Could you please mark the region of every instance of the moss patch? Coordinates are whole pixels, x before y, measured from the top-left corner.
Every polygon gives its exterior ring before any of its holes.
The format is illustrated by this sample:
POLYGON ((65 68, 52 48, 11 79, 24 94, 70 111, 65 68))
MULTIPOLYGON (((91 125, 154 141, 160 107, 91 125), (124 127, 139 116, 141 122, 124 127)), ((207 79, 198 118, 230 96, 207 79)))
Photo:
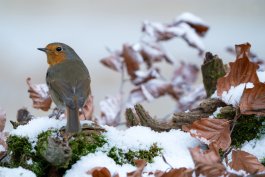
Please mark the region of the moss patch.
POLYGON ((108 153, 107 155, 114 160, 117 164, 121 165, 127 163, 134 165, 134 160, 138 159, 142 159, 150 163, 153 162, 153 158, 161 154, 162 149, 157 146, 157 144, 153 144, 149 149, 150 150, 144 150, 134 151, 130 150, 127 152, 123 152, 122 149, 120 149, 116 147, 112 147, 108 153))
POLYGON ((232 140, 232 145, 236 146, 237 147, 241 147, 242 145, 245 141, 249 141, 253 139, 258 139, 262 136, 261 135, 265 134, 265 117, 259 117, 252 115, 242 115, 237 121, 231 136, 232 140))
POLYGON ((73 139, 69 141, 69 146, 71 147, 73 155, 72 154, 72 159, 70 163, 72 164, 74 163, 81 158, 81 157, 90 153, 94 153, 98 147, 101 147, 107 142, 104 136, 102 135, 94 134, 86 135, 83 133, 79 133, 81 134, 76 135, 73 139))

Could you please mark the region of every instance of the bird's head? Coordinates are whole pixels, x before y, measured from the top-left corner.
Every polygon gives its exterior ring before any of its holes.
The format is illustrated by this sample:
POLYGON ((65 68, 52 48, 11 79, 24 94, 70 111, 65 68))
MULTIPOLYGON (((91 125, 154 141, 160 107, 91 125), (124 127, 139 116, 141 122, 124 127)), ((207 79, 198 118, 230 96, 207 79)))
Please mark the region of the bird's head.
POLYGON ((49 44, 44 48, 38 48, 38 50, 45 52, 47 55, 47 61, 50 66, 60 63, 65 60, 69 60, 80 59, 73 49, 69 46, 65 44, 56 42, 55 43, 51 43, 49 44))

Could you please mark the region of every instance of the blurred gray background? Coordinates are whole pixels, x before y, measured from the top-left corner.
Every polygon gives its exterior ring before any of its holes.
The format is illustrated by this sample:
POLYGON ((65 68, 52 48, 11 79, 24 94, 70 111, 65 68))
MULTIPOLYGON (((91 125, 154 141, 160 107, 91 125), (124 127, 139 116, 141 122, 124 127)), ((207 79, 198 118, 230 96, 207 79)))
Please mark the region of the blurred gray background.
MULTIPOLYGON (((99 63, 100 59, 108 55, 106 48, 115 49, 119 49, 124 42, 134 43, 138 41, 141 36, 141 25, 144 20, 163 22, 169 22, 174 18, 184 12, 190 12, 200 17, 211 27, 203 41, 207 50, 217 54, 227 62, 231 61, 235 58, 224 50, 226 47, 241 43, 248 42, 252 43, 252 50, 257 53, 260 57, 265 57, 265 36, 264 32, 265 26, 264 20, 265 16, 265 1, 259 0, 236 0, 232 1, 226 0, 219 1, 207 0, 200 1, 196 0, 119 0, 104 1, 102 0, 75 0, 69 1, 61 0, 57 1, 51 0, 42 1, 30 0, 0 0, 0 107, 6 110, 8 119, 15 119, 16 111, 23 106, 27 107, 29 111, 39 116, 48 114, 45 112, 35 110, 31 107, 32 101, 28 98, 27 87, 25 80, 30 76, 33 83, 44 83, 47 67, 46 56, 35 48, 39 47, 44 47, 48 43, 57 41, 65 43, 73 47, 86 64, 91 74, 95 108, 95 113, 99 115, 99 101, 108 95, 115 95, 119 89, 120 75, 106 68, 99 63)), ((196 50, 190 48, 180 38, 169 43, 168 50, 178 60, 183 59, 194 63, 201 64, 202 60, 198 58, 196 50)), ((152 115, 160 116, 172 111, 175 105, 169 98, 162 98, 148 106, 148 109, 152 115)), ((11 127, 10 123, 7 123, 7 130, 11 127)))

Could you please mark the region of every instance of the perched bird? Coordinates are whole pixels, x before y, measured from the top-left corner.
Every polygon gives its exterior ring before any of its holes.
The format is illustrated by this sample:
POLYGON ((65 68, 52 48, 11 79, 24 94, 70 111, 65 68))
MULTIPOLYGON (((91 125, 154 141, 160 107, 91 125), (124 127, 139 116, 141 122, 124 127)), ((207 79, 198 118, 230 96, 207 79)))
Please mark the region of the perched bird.
POLYGON ((53 101, 57 106, 59 110, 67 110, 67 120, 66 131, 72 133, 79 132, 81 129, 79 118, 79 109, 82 109, 87 99, 91 93, 90 85, 90 81, 91 83, 89 72, 85 65, 81 59, 72 48, 65 44, 56 42, 48 44, 45 48, 37 48, 47 54, 47 61, 49 65, 46 76, 46 81, 49 88, 49 92, 53 101))

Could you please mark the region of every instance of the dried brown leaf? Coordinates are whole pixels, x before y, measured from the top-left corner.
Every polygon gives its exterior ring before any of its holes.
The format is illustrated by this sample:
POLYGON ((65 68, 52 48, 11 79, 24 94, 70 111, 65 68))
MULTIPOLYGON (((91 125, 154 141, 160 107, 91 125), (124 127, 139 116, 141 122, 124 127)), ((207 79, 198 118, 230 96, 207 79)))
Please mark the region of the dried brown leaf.
POLYGON ((254 88, 245 88, 239 104, 240 110, 241 113, 244 114, 251 115, 249 114, 254 114, 262 116, 263 115, 264 117, 265 113, 265 84, 263 83, 256 83, 255 85, 254 83, 254 88))
POLYGON ((154 175, 156 176, 154 177, 192 177, 192 175, 193 171, 190 169, 188 169, 184 167, 176 169, 174 169, 174 168, 167 172, 157 171, 156 171, 154 175))
POLYGON ((202 118, 202 119, 195 121, 190 125, 181 127, 185 131, 189 131, 191 135, 195 137, 202 138, 206 139, 210 143, 215 143, 218 149, 220 148, 225 151, 229 147, 231 143, 230 130, 230 125, 228 120, 224 119, 216 119, 206 118, 202 118))
POLYGON ((122 58, 123 56, 124 60, 127 70, 127 72, 130 76, 133 81, 136 77, 135 72, 136 71, 140 69, 139 63, 140 64, 143 59, 142 58, 139 52, 135 50, 134 49, 131 45, 127 44, 124 44, 123 47, 122 58))
POLYGON ((160 23, 145 21, 143 25, 142 30, 143 32, 151 37, 156 41, 164 41, 169 40, 173 38, 180 37, 187 42, 188 45, 195 48, 199 50, 200 54, 204 51, 204 45, 202 42, 201 38, 191 26, 186 23, 179 23, 176 25, 169 25, 160 23))
POLYGON ((242 83, 246 83, 250 82, 254 83, 258 83, 259 81, 256 71, 258 69, 258 65, 254 63, 249 61, 248 56, 248 51, 245 47, 245 46, 238 45, 237 47, 236 45, 237 55, 238 57, 235 62, 230 62, 229 64, 230 66, 230 70, 228 74, 223 77, 219 78, 217 82, 217 96, 221 96, 224 91, 228 91, 229 90, 231 86, 236 86, 242 83))
POLYGON ((4 130, 6 121, 6 113, 0 106, 0 132, 2 132, 4 130))
POLYGON ((195 170, 196 176, 199 176, 201 174, 207 177, 221 176, 225 174, 226 170, 224 166, 221 162, 219 154, 217 154, 215 149, 211 149, 212 147, 207 151, 206 151, 203 153, 199 147, 195 147, 195 148, 190 149, 190 152, 193 160, 195 164, 195 170))
POLYGON ((208 31, 209 27, 202 19, 198 17, 193 14, 189 13, 185 12, 187 13, 184 13, 177 17, 173 25, 176 25, 183 22, 186 23, 192 27, 196 32, 197 33, 202 36, 204 36, 207 31, 208 31))
POLYGON ((152 68, 147 71, 146 72, 139 70, 135 72, 136 78, 132 81, 135 85, 139 85, 144 83, 152 79, 156 79, 161 77, 160 72, 158 68, 152 68))
POLYGON ((142 177, 142 174, 144 169, 146 165, 146 161, 142 160, 135 160, 135 164, 137 168, 135 171, 127 173, 127 177, 142 177))
POLYGON ((152 79, 147 82, 139 86, 131 91, 129 97, 129 103, 133 105, 137 103, 139 103, 146 100, 148 101, 152 101, 154 99, 167 94, 173 97, 174 98, 178 99, 178 90, 174 90, 174 88, 171 83, 158 79, 152 79))
POLYGON ((251 45, 248 43, 243 44, 235 45, 236 56, 237 60, 239 58, 247 58, 245 57, 249 58, 250 54, 250 51, 251 45))
POLYGON ((92 169, 87 172, 87 174, 92 175, 92 177, 111 177, 111 174, 109 170, 105 167, 96 167, 92 169))
POLYGON ((232 153, 232 162, 229 163, 229 166, 233 169, 239 171, 239 170, 243 170, 247 172, 247 173, 254 174, 260 172, 264 172, 265 170, 265 169, 264 165, 261 164, 255 156, 244 151, 238 150, 234 150, 232 153))
POLYGON ((48 111, 50 108, 52 101, 50 97, 48 92, 48 88, 46 84, 42 84, 34 85, 31 83, 31 78, 27 78, 27 80, 26 81, 29 88, 28 93, 29 91, 29 97, 32 99, 33 103, 33 107, 36 109, 40 109, 44 111, 48 111))
POLYGON ((173 62, 169 56, 168 56, 166 52, 159 43, 141 43, 141 47, 140 52, 143 58, 149 69, 151 67, 154 62, 159 62, 164 60, 169 63, 172 64, 173 64, 173 62))
POLYGON ((121 53, 119 52, 115 52, 111 53, 111 55, 107 57, 100 60, 101 63, 107 67, 115 71, 121 72, 122 71, 123 59, 121 56, 121 53))
POLYGON ((182 88, 186 86, 188 86, 192 84, 197 80, 199 72, 199 70, 198 66, 194 65, 195 64, 190 64, 182 61, 180 64, 180 66, 174 71, 172 79, 171 79, 174 86, 176 86, 180 88, 182 88))

